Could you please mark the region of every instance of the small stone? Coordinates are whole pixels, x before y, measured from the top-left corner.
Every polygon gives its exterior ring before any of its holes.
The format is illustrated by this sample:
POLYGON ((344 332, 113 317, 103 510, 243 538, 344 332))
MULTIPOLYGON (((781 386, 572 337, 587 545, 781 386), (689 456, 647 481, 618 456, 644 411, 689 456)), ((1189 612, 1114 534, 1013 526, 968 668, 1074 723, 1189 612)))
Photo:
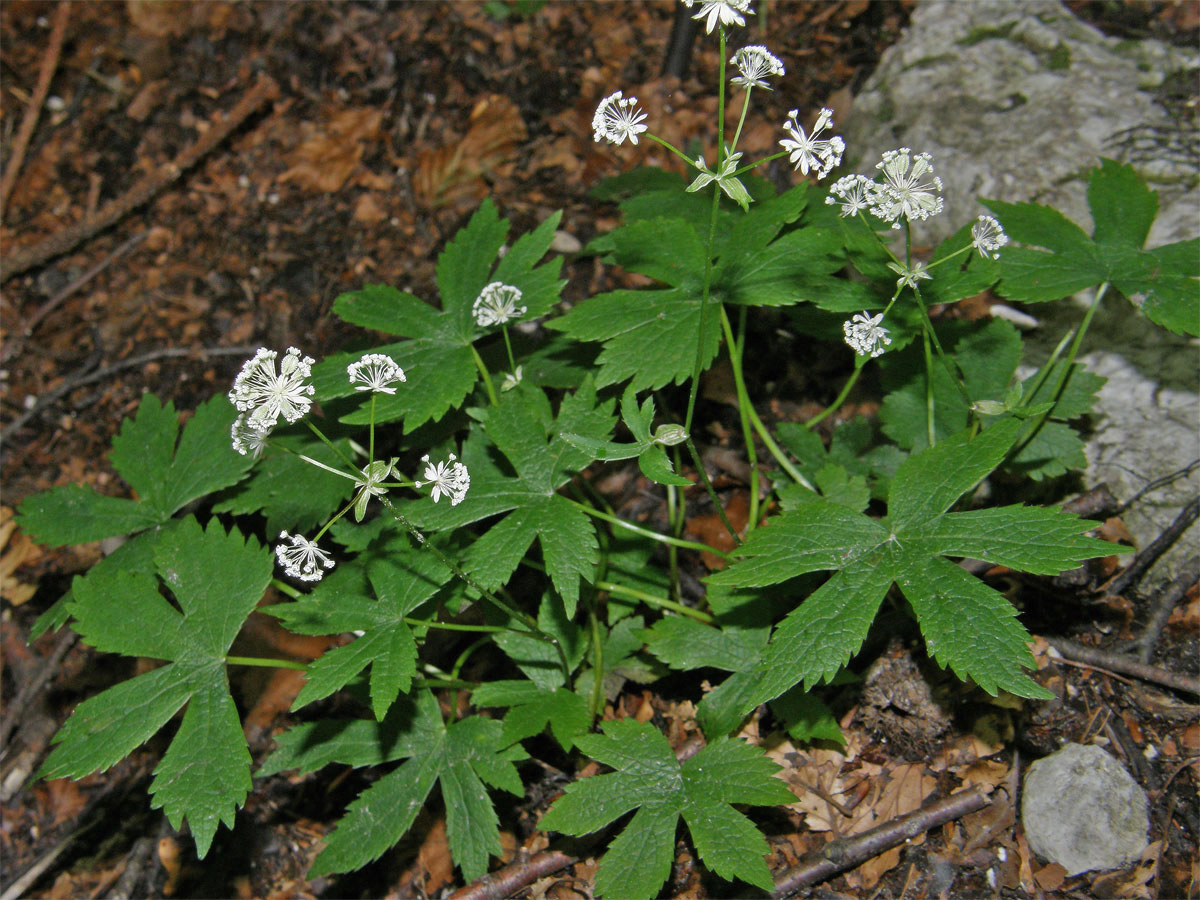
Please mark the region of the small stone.
POLYGON ((1147 845, 1147 797, 1121 764, 1099 747, 1068 743, 1059 751, 1032 764, 1025 779, 1022 794, 1022 818, 1029 845, 1040 857, 1063 866, 1071 876, 1087 871, 1119 868, 1138 858, 1147 845))

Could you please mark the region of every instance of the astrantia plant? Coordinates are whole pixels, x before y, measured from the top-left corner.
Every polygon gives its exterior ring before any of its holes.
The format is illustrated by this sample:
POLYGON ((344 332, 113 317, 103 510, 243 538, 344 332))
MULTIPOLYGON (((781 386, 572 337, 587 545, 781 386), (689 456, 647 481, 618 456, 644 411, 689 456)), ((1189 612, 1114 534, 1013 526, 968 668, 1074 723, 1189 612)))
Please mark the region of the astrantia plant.
MULTIPOLYGON (((164 662, 83 702, 57 736, 41 775, 74 778, 112 766, 184 711, 149 789, 175 828, 186 822, 203 857, 253 789, 251 762, 226 672, 241 665, 304 668, 306 680, 259 776, 336 764, 377 769, 326 840, 312 874, 344 873, 378 859, 403 839, 437 789, 452 857, 466 879, 482 876, 502 853, 495 791, 521 796, 542 774, 523 744, 548 731, 565 772, 593 761, 606 771, 568 784, 540 821, 547 833, 592 834, 633 813, 607 845, 594 885, 607 898, 653 897, 663 890, 681 823, 704 865, 722 877, 771 890, 768 847, 752 808, 793 799, 760 747, 731 735, 764 702, 786 728, 802 693, 852 667, 883 605, 910 620, 934 660, 986 691, 1041 698, 1025 630, 1008 600, 955 563, 966 556, 1028 573, 1053 574, 1108 551, 1081 520, 1056 510, 980 500, 975 489, 997 469, 1045 480, 1082 464, 1082 442, 1072 425, 1087 413, 1102 381, 1075 362, 1097 303, 1114 287, 1165 328, 1200 332, 1199 240, 1144 250, 1157 199, 1129 168, 1104 159, 1088 183, 1095 230, 1090 237, 1050 208, 997 201, 921 259, 912 253, 911 224, 944 212, 943 185, 927 152, 892 149, 868 173, 834 176, 846 149, 829 109, 790 112, 773 156, 749 161, 738 143, 755 88, 777 89, 785 65, 762 45, 726 54, 726 31, 753 13, 745 0, 684 1, 720 44, 717 121, 690 156, 663 139, 633 98, 616 89, 597 104, 592 136, 617 147, 645 136, 678 157, 689 177, 656 170, 629 173, 598 187, 597 196, 620 201, 622 223, 586 250, 653 283, 560 304, 561 259, 546 259, 560 215, 509 242, 509 226, 487 200, 438 256, 435 297, 369 284, 337 297, 332 313, 387 340, 316 361, 295 348, 258 350, 235 377, 231 392, 201 405, 182 427, 175 408, 148 394, 115 438, 110 459, 133 498, 66 485, 24 500, 18 523, 39 542, 55 545, 129 537, 40 619, 38 631, 68 624, 96 649, 164 662), (744 369, 760 318, 844 361, 842 390, 821 414, 805 422, 765 422, 744 369), (991 288, 1017 302, 1046 302, 1098 285, 1092 310, 1046 364, 1020 380, 1021 336, 1005 321, 964 322, 930 314, 991 288), (700 704, 706 747, 684 762, 652 724, 609 720, 622 686, 701 667, 732 673, 700 704), (750 509, 736 530, 703 464, 695 424, 700 376, 719 359, 732 375, 750 509), (342 636, 310 665, 228 655, 239 630, 256 606, 296 634, 342 636), (599 491, 597 475, 635 460, 640 494, 661 499, 668 527, 623 519, 599 491), (878 420, 839 425, 827 448, 815 426, 838 410, 869 365, 883 389, 878 420), (688 507, 716 513, 728 531, 730 551, 684 537, 688 507), (781 194, 754 170, 784 156, 802 181, 781 194), (695 592, 681 574, 694 554, 725 563, 695 592), (725 129, 726 64, 738 70, 728 83, 747 92, 738 124, 725 129), (357 716, 322 720, 309 705, 338 693, 357 716)), ((838 735, 829 710, 805 734, 838 735)))

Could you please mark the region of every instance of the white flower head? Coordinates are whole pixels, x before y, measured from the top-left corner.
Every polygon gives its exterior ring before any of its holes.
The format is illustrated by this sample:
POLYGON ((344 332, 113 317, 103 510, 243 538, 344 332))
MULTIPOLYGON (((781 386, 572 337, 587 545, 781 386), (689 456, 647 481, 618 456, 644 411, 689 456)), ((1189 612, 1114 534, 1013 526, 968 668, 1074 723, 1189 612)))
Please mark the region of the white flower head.
POLYGON ((879 357, 884 351, 884 347, 892 343, 887 330, 881 326, 883 315, 882 313, 872 317, 865 312, 853 316, 851 320, 846 321, 843 326, 846 343, 860 356, 879 357))
POLYGON ((246 418, 246 424, 265 432, 275 426, 281 414, 290 424, 298 420, 309 411, 315 389, 304 381, 311 375, 312 357, 302 357, 298 348, 289 347, 282 361, 278 375, 275 370, 276 351, 260 348, 253 357, 244 364, 228 397, 239 411, 252 413, 246 418))
MULTIPOLYGON (((741 14, 753 14, 749 4, 750 0, 701 0, 701 10, 692 17, 696 20, 701 20, 707 17, 706 28, 706 33, 711 34, 718 24, 724 26, 732 25, 745 26, 745 21, 741 14)), ((690 9, 697 0, 682 0, 684 6, 690 9)))
POLYGON ((446 462, 430 463, 428 453, 421 458, 425 464, 424 481, 415 481, 414 486, 418 488, 425 484, 432 485, 431 499, 436 503, 443 494, 449 497, 452 506, 458 505, 465 497, 470 485, 469 474, 464 464, 457 461, 455 454, 450 453, 446 462))
POLYGON ((503 381, 500 388, 501 392, 507 392, 514 389, 520 384, 523 379, 523 366, 518 365, 512 373, 505 373, 503 381))
POLYGON ((784 130, 791 135, 791 139, 784 139, 778 142, 789 154, 789 161, 806 176, 811 168, 818 180, 822 179, 834 168, 840 165, 845 147, 843 139, 839 136, 824 138, 818 137, 822 132, 832 127, 832 110, 823 108, 815 121, 811 133, 807 134, 797 120, 799 110, 790 110, 788 120, 783 126, 784 130))
POLYGON ((999 258, 999 249, 1008 243, 1009 239, 997 219, 991 216, 980 215, 971 230, 973 247, 985 258, 990 256, 993 260, 999 258))
POLYGON ((405 374, 399 365, 390 357, 384 354, 372 353, 347 366, 347 372, 350 383, 358 390, 365 390, 380 393, 395 394, 395 389, 392 384, 406 381, 405 374))
POLYGON ((825 201, 826 205, 841 204, 841 217, 848 217, 870 209, 875 203, 875 193, 877 186, 873 181, 860 174, 851 174, 838 179, 830 188, 830 192, 825 201))
POLYGON ((733 84, 743 86, 748 90, 752 87, 760 87, 768 90, 772 90, 765 78, 772 76, 782 76, 785 72, 782 62, 761 45, 754 45, 741 48, 729 62, 738 68, 740 75, 731 78, 733 84))
POLYGON ((485 286, 474 302, 472 309, 477 324, 481 327, 488 327, 499 324, 504 324, 525 314, 527 307, 517 305, 523 294, 518 288, 498 282, 493 282, 485 286))
POLYGON ((637 106, 637 97, 623 98, 623 92, 617 91, 600 102, 593 117, 594 141, 606 140, 611 143, 620 145, 627 137, 633 145, 638 144, 638 134, 647 131, 647 127, 641 123, 647 117, 637 106))
POLYGON ((912 156, 909 147, 883 153, 882 161, 875 166, 883 172, 884 183, 878 186, 876 206, 871 210, 874 215, 892 223, 892 228, 899 228, 901 218, 911 221, 925 219, 942 211, 944 203, 940 196, 935 195, 943 190, 941 178, 932 175, 933 169, 931 154, 923 153, 912 156))
POLYGON ((247 418, 244 414, 238 416, 231 428, 232 448, 243 456, 249 455, 256 459, 260 458, 267 445, 270 429, 260 429, 247 423, 247 418))
POLYGON ((918 281, 931 279, 932 277, 925 269, 925 265, 920 262, 914 262, 911 267, 895 262, 888 262, 887 266, 901 277, 897 280, 897 288, 901 289, 906 286, 915 289, 918 281))
POLYGON ((290 535, 283 530, 280 534, 280 540, 286 542, 278 544, 275 549, 277 560, 288 576, 305 581, 318 581, 325 575, 321 568, 328 569, 333 568, 335 563, 329 556, 319 549, 315 541, 309 541, 301 535, 290 535))

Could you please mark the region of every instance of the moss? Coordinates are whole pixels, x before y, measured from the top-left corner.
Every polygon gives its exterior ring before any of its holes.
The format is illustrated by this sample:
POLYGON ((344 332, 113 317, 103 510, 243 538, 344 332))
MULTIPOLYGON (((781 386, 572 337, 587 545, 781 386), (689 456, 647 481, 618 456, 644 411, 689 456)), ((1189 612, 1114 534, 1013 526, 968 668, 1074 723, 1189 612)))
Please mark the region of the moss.
POLYGON ((1064 44, 1060 42, 1049 55, 1047 62, 1047 68, 1050 70, 1064 70, 1070 68, 1071 60, 1071 55, 1068 47, 1064 44))
POLYGON ((980 26, 972 29, 962 38, 957 42, 963 46, 974 46, 986 40, 1001 39, 1007 38, 1015 26, 1015 22, 995 26, 980 26))

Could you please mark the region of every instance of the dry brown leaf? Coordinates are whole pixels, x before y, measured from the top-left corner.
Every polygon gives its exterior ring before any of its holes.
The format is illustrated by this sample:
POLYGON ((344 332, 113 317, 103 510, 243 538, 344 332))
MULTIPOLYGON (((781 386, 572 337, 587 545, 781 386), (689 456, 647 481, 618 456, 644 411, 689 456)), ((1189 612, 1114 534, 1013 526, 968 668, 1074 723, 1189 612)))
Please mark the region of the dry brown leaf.
POLYGON ((23 583, 13 576, 16 570, 23 565, 35 562, 44 555, 44 551, 22 532, 16 532, 12 509, 0 506, 0 588, 0 595, 13 606, 19 606, 28 601, 36 591, 36 586, 23 583))
POLYGON ((516 104, 508 97, 493 94, 486 96, 475 104, 470 117, 469 129, 463 138, 448 145, 422 152, 418 157, 413 177, 413 193, 425 207, 435 208, 453 205, 462 201, 478 201, 487 194, 486 177, 509 161, 526 135, 526 130, 516 104))
POLYGON ((286 157, 290 168, 277 178, 279 184, 294 182, 303 188, 318 193, 332 193, 338 191, 359 165, 365 150, 365 142, 379 139, 382 111, 374 108, 338 109, 319 124, 304 123, 309 136, 286 157))

